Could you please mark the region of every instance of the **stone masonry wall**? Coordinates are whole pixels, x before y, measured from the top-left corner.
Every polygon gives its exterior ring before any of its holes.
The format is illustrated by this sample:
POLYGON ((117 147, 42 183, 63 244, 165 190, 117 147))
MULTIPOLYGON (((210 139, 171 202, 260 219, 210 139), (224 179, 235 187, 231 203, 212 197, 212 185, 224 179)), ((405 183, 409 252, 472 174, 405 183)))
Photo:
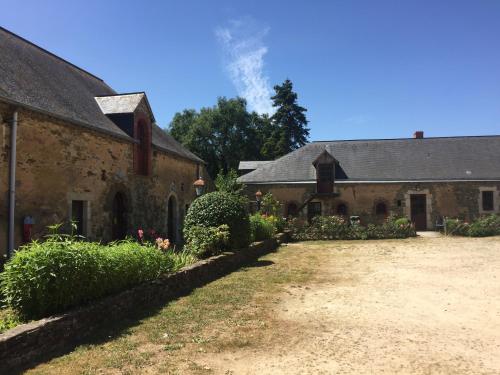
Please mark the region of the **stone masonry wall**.
MULTIPOLYGON (((452 217, 458 217, 469 220, 480 215, 480 192, 482 188, 496 189, 496 213, 500 212, 500 182, 438 182, 432 183, 416 182, 414 183, 335 183, 335 189, 340 195, 336 197, 315 198, 311 201, 320 201, 322 205, 322 214, 327 215, 332 215, 336 213, 336 208, 341 202, 347 205, 349 215, 359 215, 365 223, 382 221, 383 217, 375 216, 375 204, 383 201, 387 206, 388 212, 400 216, 410 217, 409 197, 411 193, 425 193, 427 197, 428 229, 433 228, 437 220, 443 216, 452 217)), ((254 200, 255 191, 259 190, 264 194, 270 191, 283 205, 283 215, 286 211, 286 205, 290 202, 294 202, 299 206, 309 198, 315 191, 315 184, 282 184, 278 185, 248 185, 246 190, 250 199, 254 200)), ((301 212, 302 218, 307 216, 307 205, 301 212)))
MULTIPOLYGON (((152 173, 148 176, 135 175, 133 168, 133 143, 103 134, 27 110, 19 110, 19 119, 17 143, 16 204, 16 247, 22 243, 22 223, 25 216, 34 216, 34 238, 39 237, 47 232, 46 226, 69 221, 72 200, 86 200, 87 234, 88 239, 111 241, 112 211, 114 195, 118 192, 124 193, 126 200, 128 234, 133 234, 138 228, 153 229, 165 234, 167 229, 167 206, 169 197, 173 196, 175 200, 175 217, 178 234, 186 206, 196 197, 192 184, 197 177, 197 163, 153 148, 152 173)), ((2 122, 0 129, 2 140, 0 151, 0 254, 4 253, 7 245, 8 183, 8 164, 10 156, 10 126, 2 122)), ((0 102, 0 113, 4 119, 11 118, 14 108, 0 102)))

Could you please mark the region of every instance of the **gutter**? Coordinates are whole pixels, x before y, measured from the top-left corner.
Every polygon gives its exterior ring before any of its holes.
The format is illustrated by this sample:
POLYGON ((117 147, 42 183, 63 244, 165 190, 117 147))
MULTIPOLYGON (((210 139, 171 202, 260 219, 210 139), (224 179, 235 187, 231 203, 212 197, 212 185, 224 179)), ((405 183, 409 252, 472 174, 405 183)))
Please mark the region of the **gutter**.
POLYGON ((11 149, 10 153, 9 170, 9 202, 8 225, 8 240, 7 257, 10 258, 13 252, 15 244, 15 206, 16 184, 16 175, 17 153, 17 138, 18 116, 18 111, 15 109, 11 123, 11 136, 10 145, 11 149))
MULTIPOLYGON (((342 185, 346 184, 387 184, 410 183, 444 183, 467 182, 500 182, 500 178, 494 179, 489 179, 444 179, 440 180, 438 179, 408 180, 372 180, 374 181, 366 180, 335 180, 333 184, 338 184, 342 185)), ((316 180, 292 181, 272 181, 252 182, 248 182, 242 181, 238 179, 238 183, 239 182, 246 185, 264 185, 287 184, 317 184, 316 180)))

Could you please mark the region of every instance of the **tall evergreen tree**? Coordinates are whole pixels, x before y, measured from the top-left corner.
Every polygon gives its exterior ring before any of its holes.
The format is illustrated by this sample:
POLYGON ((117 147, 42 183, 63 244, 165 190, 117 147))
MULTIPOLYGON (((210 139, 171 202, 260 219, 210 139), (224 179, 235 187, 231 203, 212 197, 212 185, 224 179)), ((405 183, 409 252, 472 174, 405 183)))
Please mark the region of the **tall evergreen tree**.
POLYGON ((263 150, 275 158, 286 154, 304 145, 308 142, 309 133, 308 122, 305 115, 307 109, 298 105, 297 100, 297 95, 293 90, 293 83, 288 79, 281 85, 276 85, 274 89, 276 93, 272 98, 273 104, 277 109, 271 120, 275 128, 274 133, 264 146, 263 150))

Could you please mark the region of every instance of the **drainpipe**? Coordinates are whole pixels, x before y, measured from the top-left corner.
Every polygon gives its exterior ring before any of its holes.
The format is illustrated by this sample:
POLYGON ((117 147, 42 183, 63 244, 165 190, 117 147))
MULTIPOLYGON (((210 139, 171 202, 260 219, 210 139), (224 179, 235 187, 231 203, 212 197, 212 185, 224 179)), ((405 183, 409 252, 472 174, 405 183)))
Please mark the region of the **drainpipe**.
POLYGON ((9 176, 9 206, 8 229, 8 245, 7 254, 8 258, 10 258, 14 249, 15 221, 15 208, 16 168, 17 150, 16 152, 17 137, 18 115, 17 109, 13 115, 11 127, 11 139, 10 144, 11 148, 9 176))

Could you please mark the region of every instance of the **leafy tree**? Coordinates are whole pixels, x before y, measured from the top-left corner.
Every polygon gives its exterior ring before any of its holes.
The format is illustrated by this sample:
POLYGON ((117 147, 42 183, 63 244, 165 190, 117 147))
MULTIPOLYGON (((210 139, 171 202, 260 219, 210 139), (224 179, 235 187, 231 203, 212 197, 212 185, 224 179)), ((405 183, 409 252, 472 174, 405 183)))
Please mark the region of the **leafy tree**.
POLYGON ((270 118, 276 128, 271 138, 264 147, 264 151, 270 153, 274 147, 274 157, 282 156, 304 145, 308 142, 309 133, 308 122, 305 115, 307 109, 297 104, 297 95, 293 90, 293 83, 288 79, 281 85, 276 85, 274 89, 276 93, 271 99, 273 100, 273 106, 277 108, 276 113, 270 118))
POLYGON ((238 175, 234 169, 230 169, 226 174, 219 172, 215 180, 215 185, 217 190, 220 191, 229 193, 234 194, 241 194, 244 186, 237 181, 238 175))
POLYGON ((287 80, 281 85, 275 86, 276 95, 272 99, 277 110, 275 114, 270 117, 266 114, 262 115, 247 110, 245 99, 239 97, 230 99, 223 97, 218 98, 216 106, 203 108, 199 112, 193 109, 188 109, 175 115, 169 127, 169 131, 172 136, 190 150, 207 162, 209 174, 214 177, 221 171, 225 176, 232 169, 237 169, 240 160, 271 160, 284 155, 305 144, 309 135, 308 122, 305 116, 306 109, 297 105, 297 95, 293 90, 293 86, 291 80, 287 80))
POLYGON ((198 112, 194 110, 185 110, 175 115, 169 127, 170 134, 186 147, 208 163, 208 169, 211 176, 216 176, 219 171, 226 173, 232 169, 237 169, 240 160, 261 160, 261 150, 263 142, 263 130, 270 122, 269 118, 261 117, 257 114, 247 112, 246 101, 241 98, 228 99, 223 97, 218 99, 217 105, 209 108, 203 108, 198 112))

